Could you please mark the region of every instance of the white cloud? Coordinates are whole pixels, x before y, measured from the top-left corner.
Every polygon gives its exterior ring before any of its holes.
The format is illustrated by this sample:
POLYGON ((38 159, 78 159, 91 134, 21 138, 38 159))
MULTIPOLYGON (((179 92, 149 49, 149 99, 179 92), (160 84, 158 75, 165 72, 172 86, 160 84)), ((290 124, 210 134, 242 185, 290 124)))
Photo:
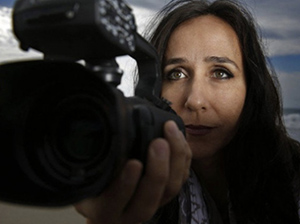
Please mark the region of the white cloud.
POLYGON ((133 6, 132 5, 133 11, 133 13, 135 17, 137 26, 138 28, 138 32, 143 34, 144 30, 149 23, 151 19, 155 16, 156 12, 152 10, 143 7, 133 6))
MULTIPOLYGON (((293 129, 300 129, 300 114, 294 113, 290 113, 292 114, 288 114, 283 116, 285 125, 288 129, 288 130, 293 129)), ((298 137, 299 139, 299 136, 298 137)))
POLYGON ((122 69, 124 73, 122 77, 121 84, 117 87, 123 92, 125 96, 133 96, 134 94, 134 71, 136 66, 136 62, 131 57, 127 56, 117 57, 117 63, 118 63, 120 68, 122 69))
POLYGON ((11 9, 6 7, 0 7, 0 25, 1 23, 0 30, 0 43, 7 43, 12 44, 14 43, 13 36, 11 32, 11 17, 10 19, 11 13, 11 9))
POLYGON ((41 57, 41 54, 34 51, 25 52, 21 50, 18 46, 18 42, 15 37, 12 31, 12 27, 11 16, 12 11, 10 8, 4 7, 0 7, 0 63, 3 63, 9 61, 13 61, 20 60, 28 58, 32 58, 41 57))
POLYGON ((255 2, 251 1, 252 11, 256 18, 259 25, 260 26, 265 37, 265 42, 267 46, 268 52, 270 56, 274 56, 294 54, 300 54, 300 25, 299 27, 300 20, 300 16, 299 12, 300 8, 300 0, 289 0, 285 1, 271 0, 263 0, 265 1, 255 2))
POLYGON ((272 38, 264 39, 264 43, 267 50, 268 55, 271 56, 278 56, 291 55, 295 55, 300 54, 300 37, 298 38, 283 38, 285 39, 272 38))
POLYGON ((300 97, 299 90, 300 76, 300 72, 291 73, 279 72, 278 78, 281 86, 283 101, 284 108, 300 108, 300 97))

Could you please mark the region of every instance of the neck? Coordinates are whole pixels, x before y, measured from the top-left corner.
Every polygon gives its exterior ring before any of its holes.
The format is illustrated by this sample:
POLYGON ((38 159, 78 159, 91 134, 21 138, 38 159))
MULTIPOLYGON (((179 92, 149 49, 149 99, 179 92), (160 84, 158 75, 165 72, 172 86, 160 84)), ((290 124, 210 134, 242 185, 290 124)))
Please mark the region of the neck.
POLYGON ((218 156, 217 158, 213 158, 209 160, 205 159, 204 161, 194 160, 192 162, 192 167, 194 171, 198 177, 202 185, 206 188, 210 195, 214 200, 218 208, 220 213, 227 212, 228 198, 227 194, 228 192, 228 186, 226 178, 225 171, 224 156, 218 156))
POLYGON ((200 180, 204 182, 202 183, 205 184, 213 183, 221 179, 225 182, 225 169, 224 154, 222 153, 209 158, 200 159, 192 161, 192 167, 194 171, 197 175, 200 180))

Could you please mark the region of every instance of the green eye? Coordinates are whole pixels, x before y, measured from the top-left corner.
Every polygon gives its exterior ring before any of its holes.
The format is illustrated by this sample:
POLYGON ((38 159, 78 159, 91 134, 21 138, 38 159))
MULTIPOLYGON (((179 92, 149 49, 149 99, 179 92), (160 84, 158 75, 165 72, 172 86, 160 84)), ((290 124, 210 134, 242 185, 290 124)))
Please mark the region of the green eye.
POLYGON ((172 80, 178 80, 186 77, 186 76, 182 71, 172 70, 174 71, 170 71, 166 76, 167 79, 172 80))
POLYGON ((230 72, 220 69, 216 70, 213 72, 212 78, 213 77, 219 79, 228 79, 233 78, 233 76, 230 72))

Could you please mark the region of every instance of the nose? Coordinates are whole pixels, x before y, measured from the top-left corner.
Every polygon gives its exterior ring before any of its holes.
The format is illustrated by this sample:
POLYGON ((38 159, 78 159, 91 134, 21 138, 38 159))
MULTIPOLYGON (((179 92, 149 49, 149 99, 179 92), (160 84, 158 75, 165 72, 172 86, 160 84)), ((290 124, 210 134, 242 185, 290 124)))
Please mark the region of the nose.
POLYGON ((186 108, 191 111, 204 112, 209 108, 209 93, 207 85, 203 81, 199 80, 192 80, 191 85, 190 83, 190 88, 188 88, 186 100, 185 105, 186 108))

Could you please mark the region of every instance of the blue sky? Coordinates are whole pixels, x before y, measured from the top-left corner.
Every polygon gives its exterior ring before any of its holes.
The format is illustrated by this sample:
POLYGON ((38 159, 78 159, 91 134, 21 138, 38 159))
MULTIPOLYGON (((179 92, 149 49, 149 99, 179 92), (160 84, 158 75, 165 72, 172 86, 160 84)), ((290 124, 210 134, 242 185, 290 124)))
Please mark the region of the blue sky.
MULTIPOLYGON (((282 87, 283 101, 284 107, 289 108, 300 108, 300 29, 300 0, 240 0, 246 4, 248 9, 252 12, 260 27, 269 57, 273 65, 277 72, 282 87)), ((155 11, 159 10, 162 6, 168 2, 167 0, 127 0, 128 4, 136 7, 155 11)), ((11 7, 15 1, 12 0, 1 0, 0 5, 11 7)))
POLYGON ((8 6, 6 7, 11 6, 12 6, 12 5, 14 1, 10 0, 1 0, 1 1, 0 5, 4 6, 8 6))
POLYGON ((294 55, 286 55, 274 56, 270 58, 272 63, 276 68, 278 70, 288 72, 290 73, 295 72, 299 72, 300 70, 300 55, 298 54, 294 55))

